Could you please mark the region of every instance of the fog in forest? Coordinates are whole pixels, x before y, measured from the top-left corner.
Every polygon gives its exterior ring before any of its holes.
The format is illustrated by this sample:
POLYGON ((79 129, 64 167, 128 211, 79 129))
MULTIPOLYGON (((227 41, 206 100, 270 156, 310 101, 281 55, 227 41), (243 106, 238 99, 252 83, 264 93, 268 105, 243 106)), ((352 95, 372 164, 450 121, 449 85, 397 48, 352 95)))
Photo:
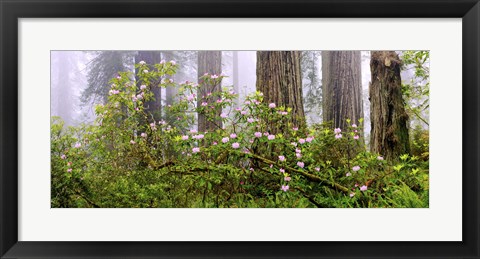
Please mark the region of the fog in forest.
MULTIPOLYGON (((132 71, 132 81, 135 70, 134 65, 142 60, 135 60, 138 51, 51 51, 51 116, 59 116, 65 121, 65 125, 77 126, 83 123, 90 124, 95 120, 94 109, 95 105, 105 101, 106 92, 109 88, 109 80, 117 75, 118 71, 132 71)), ((222 51, 222 73, 228 76, 222 80, 222 87, 232 87, 240 95, 236 103, 243 103, 245 97, 256 91, 256 51, 222 51)), ((305 117, 309 125, 322 122, 322 60, 321 51, 303 51, 301 64, 305 117)), ((197 51, 168 51, 168 55, 159 51, 162 60, 175 60, 180 66, 177 72, 172 78, 176 83, 187 81, 197 83, 197 51)), ((369 84, 371 79, 370 64, 370 51, 361 51, 361 75, 363 91, 364 129, 365 137, 370 133, 370 119, 369 84)), ((413 64, 401 71, 402 83, 416 85, 424 85, 428 82, 416 79, 413 64)), ((410 126, 420 125, 423 129, 428 129, 428 109, 421 111, 421 117, 410 117, 410 126)), ((161 89, 162 106, 166 105, 167 89, 161 89)), ((427 100, 422 99, 412 100, 413 105, 418 105, 427 100)), ((401 58, 403 51, 397 51, 401 58)))

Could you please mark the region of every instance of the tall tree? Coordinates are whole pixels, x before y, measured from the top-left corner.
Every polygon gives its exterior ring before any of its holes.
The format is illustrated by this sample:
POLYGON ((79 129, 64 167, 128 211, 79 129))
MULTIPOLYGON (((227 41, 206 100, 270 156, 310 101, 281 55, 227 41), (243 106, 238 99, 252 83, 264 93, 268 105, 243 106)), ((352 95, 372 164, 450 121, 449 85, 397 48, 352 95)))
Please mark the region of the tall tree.
MULTIPOLYGON (((240 93, 239 76, 239 55, 238 51, 232 51, 233 53, 232 67, 233 73, 233 89, 236 94, 239 94, 239 98, 240 97, 240 93)), ((239 99, 238 97, 235 101, 238 106, 239 103, 239 99)))
POLYGON ((321 51, 302 51, 301 59, 302 77, 303 90, 304 104, 305 113, 307 120, 312 123, 316 123, 320 122, 322 109, 322 97, 320 77, 318 71, 318 60, 321 54, 321 51))
POLYGON ((363 118, 363 111, 361 73, 361 60, 360 51, 322 51, 322 75, 323 115, 324 122, 333 122, 333 127, 344 129, 349 126, 346 120, 350 119, 352 123, 357 123, 360 118, 363 118))
POLYGON ((257 51, 257 58, 256 74, 257 76, 256 89, 264 94, 264 102, 269 103, 274 103, 278 106, 284 106, 292 109, 292 121, 294 125, 301 127, 305 126, 305 118, 302 94, 302 77, 300 64, 301 52, 297 51, 257 51))
POLYGON ((369 91, 371 106, 371 133, 370 148, 372 152, 376 152, 383 155, 387 158, 395 158, 402 154, 409 153, 409 136, 407 124, 408 120, 408 116, 405 110, 405 103, 402 96, 402 89, 400 71, 401 73, 401 61, 395 51, 372 51, 370 64, 371 72, 371 82, 369 91))
MULTIPOLYGON (((210 104, 213 100, 213 94, 209 98, 207 93, 213 93, 217 92, 221 91, 221 83, 219 82, 214 85, 208 85, 200 78, 206 73, 213 75, 220 75, 221 73, 222 51, 198 51, 198 66, 197 70, 198 74, 198 82, 200 86, 198 93, 197 104, 200 108, 201 103, 206 101, 210 104), (202 98, 203 95, 206 98, 202 98)), ((222 127, 222 121, 218 119, 207 118, 204 114, 198 114, 198 131, 201 132, 213 130, 217 129, 222 127)), ((221 109, 217 109, 216 113, 217 117, 222 113, 221 109)))
POLYGON ((123 51, 99 51, 97 52, 89 52, 95 56, 87 66, 88 70, 87 80, 88 84, 87 88, 82 92, 81 99, 83 105, 91 103, 106 103, 108 100, 108 92, 110 89, 109 81, 113 78, 118 75, 118 72, 132 71, 133 59, 133 52, 123 51))
POLYGON ((56 75, 53 75, 54 68, 52 71, 52 79, 54 80, 52 83, 52 89, 51 93, 53 98, 52 99, 52 115, 60 116, 65 123, 65 125, 72 125, 73 120, 72 117, 73 104, 72 95, 72 91, 71 86, 72 82, 71 71, 73 66, 70 54, 66 51, 54 51, 51 53, 52 61, 52 67, 55 67, 56 75))
MULTIPOLYGON (((174 86, 167 86, 166 89, 165 93, 166 95, 165 99, 166 101, 166 105, 172 105, 175 101, 175 97, 177 94, 177 88, 174 86)), ((162 51, 161 56, 162 54, 162 59, 166 61, 166 62, 170 61, 174 59, 174 55, 173 55, 172 51, 162 51)), ((173 79, 174 76, 171 76, 167 75, 166 78, 173 79)))
MULTIPOLYGON (((145 103, 146 110, 151 114, 156 121, 161 120, 162 115, 161 98, 161 88, 156 85, 151 85, 151 89, 154 95, 154 99, 145 103)), ((154 70, 154 65, 160 63, 160 52, 156 51, 139 51, 135 57, 135 63, 140 63, 138 62, 143 61, 149 65, 149 71, 154 70)), ((143 83, 137 80, 137 86, 140 87, 143 83)), ((136 75, 138 72, 136 70, 136 75)))

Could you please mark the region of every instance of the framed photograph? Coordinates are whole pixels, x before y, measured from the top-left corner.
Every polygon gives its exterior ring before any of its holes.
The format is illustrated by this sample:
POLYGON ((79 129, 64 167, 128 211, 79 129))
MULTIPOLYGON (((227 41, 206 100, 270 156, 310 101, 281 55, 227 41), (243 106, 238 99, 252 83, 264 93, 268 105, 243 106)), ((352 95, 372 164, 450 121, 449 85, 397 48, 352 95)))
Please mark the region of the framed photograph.
POLYGON ((0 258, 94 258, 231 258, 235 257, 334 258, 428 258, 480 258, 478 141, 479 33, 480 6, 477 0, 372 1, 258 1, 254 2, 220 1, 85 1, 0 1, 1 30, 0 115, 1 145, 0 258))

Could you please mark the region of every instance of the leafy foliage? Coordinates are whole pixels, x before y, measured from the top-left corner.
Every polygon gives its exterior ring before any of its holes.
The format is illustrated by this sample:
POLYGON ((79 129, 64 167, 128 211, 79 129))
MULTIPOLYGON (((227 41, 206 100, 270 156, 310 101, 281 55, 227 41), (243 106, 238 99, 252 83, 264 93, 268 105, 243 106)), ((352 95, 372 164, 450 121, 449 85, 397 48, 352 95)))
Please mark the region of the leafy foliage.
MULTIPOLYGON (((317 124, 304 131, 291 124, 289 108, 263 102, 263 94, 259 92, 249 96, 240 108, 234 106, 237 96, 230 87, 202 96, 196 96, 200 85, 187 82, 177 84, 168 78, 176 73, 179 65, 172 61, 155 64, 151 70, 145 62, 136 65, 140 87, 132 78, 131 72, 121 72, 109 82, 108 101, 96 107, 97 119, 95 125, 65 128, 60 118, 52 118, 51 141, 52 187, 51 198, 53 207, 177 207, 297 208, 304 207, 428 207, 428 162, 416 156, 404 155, 393 161, 386 161, 379 155, 366 151, 362 140, 362 120, 355 122, 348 121, 350 127, 346 129, 332 129, 326 124, 317 124), (175 123, 154 120, 143 104, 153 99, 152 87, 177 87, 179 101, 167 108, 169 115, 176 119, 175 123), (202 113, 211 121, 222 119, 223 127, 209 132, 198 132, 194 129, 195 113, 202 113), (215 113, 221 106, 222 114, 215 113), (277 134, 271 134, 273 126, 277 134)), ((225 76, 205 74, 202 78, 205 84, 215 85, 225 76)))

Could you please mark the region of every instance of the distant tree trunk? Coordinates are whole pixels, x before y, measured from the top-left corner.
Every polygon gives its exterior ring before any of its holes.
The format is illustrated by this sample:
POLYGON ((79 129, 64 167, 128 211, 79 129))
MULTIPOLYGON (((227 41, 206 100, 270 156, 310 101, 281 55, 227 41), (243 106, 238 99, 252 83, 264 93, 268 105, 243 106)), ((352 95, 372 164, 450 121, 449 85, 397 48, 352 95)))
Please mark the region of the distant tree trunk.
POLYGON ((240 94, 239 77, 239 55, 238 51, 232 51, 233 53, 233 60, 232 64, 233 72, 233 84, 234 92, 239 95, 239 96, 236 101, 237 106, 239 103, 240 94))
MULTIPOLYGON (((172 105, 176 100, 175 101, 175 97, 177 94, 177 88, 174 86, 167 86, 166 89, 166 105, 172 105)), ((173 53, 170 51, 164 51, 163 53, 162 51, 163 59, 167 62, 173 60, 173 53)), ((166 78, 173 79, 172 76, 166 75, 166 78)))
POLYGON ((323 122, 333 122, 333 127, 338 128, 345 129, 349 126, 346 120, 350 118, 352 124, 357 124, 359 119, 364 117, 363 111, 361 73, 361 60, 360 51, 322 51, 322 79, 323 111, 323 122))
MULTIPOLYGON (((162 116, 161 103, 161 88, 156 85, 151 85, 151 89, 154 95, 154 100, 149 101, 145 103, 146 111, 151 113, 155 121, 160 121, 162 116)), ((157 51, 138 51, 138 54, 136 55, 135 62, 138 63, 142 61, 146 62, 149 66, 149 70, 151 71, 154 69, 154 65, 160 63, 160 53, 157 51)), ((139 88, 142 82, 137 81, 137 85, 139 88)), ((139 71, 136 71, 136 75, 137 73, 139 71)))
POLYGON ((274 103, 278 106, 283 106, 292 108, 291 116, 293 125, 302 128, 305 124, 305 117, 303 104, 302 87, 302 79, 300 63, 301 52, 297 51, 258 51, 257 56, 256 77, 257 75, 256 89, 264 94, 264 103, 274 103))
POLYGON ((71 90, 70 66, 70 61, 68 57, 66 52, 62 52, 55 52, 58 57, 58 69, 57 88, 58 86, 57 95, 57 102, 58 106, 57 108, 58 116, 60 116, 65 123, 66 127, 72 125, 72 109, 73 111, 71 96, 71 90))
POLYGON ((409 138, 407 124, 408 116, 405 110, 405 104, 402 96, 400 71, 401 73, 401 61, 398 56, 394 51, 372 51, 370 64, 371 72, 371 82, 369 91, 371 107, 371 133, 370 148, 372 152, 376 152, 390 159, 409 152, 409 138))
MULTIPOLYGON (((198 76, 198 82, 201 87, 197 93, 198 107, 200 107, 201 103, 205 101, 209 103, 216 101, 211 97, 207 97, 207 94, 221 91, 221 83, 214 85, 207 85, 199 78, 206 73, 213 75, 221 75, 221 61, 222 51, 198 51, 198 66, 197 70, 198 76), (204 96, 206 98, 201 98, 204 96)), ((214 130, 222 127, 222 121, 219 119, 213 120, 208 118, 203 114, 198 114, 198 131, 201 132, 214 130)), ((222 113, 221 109, 216 110, 217 117, 222 113)))

